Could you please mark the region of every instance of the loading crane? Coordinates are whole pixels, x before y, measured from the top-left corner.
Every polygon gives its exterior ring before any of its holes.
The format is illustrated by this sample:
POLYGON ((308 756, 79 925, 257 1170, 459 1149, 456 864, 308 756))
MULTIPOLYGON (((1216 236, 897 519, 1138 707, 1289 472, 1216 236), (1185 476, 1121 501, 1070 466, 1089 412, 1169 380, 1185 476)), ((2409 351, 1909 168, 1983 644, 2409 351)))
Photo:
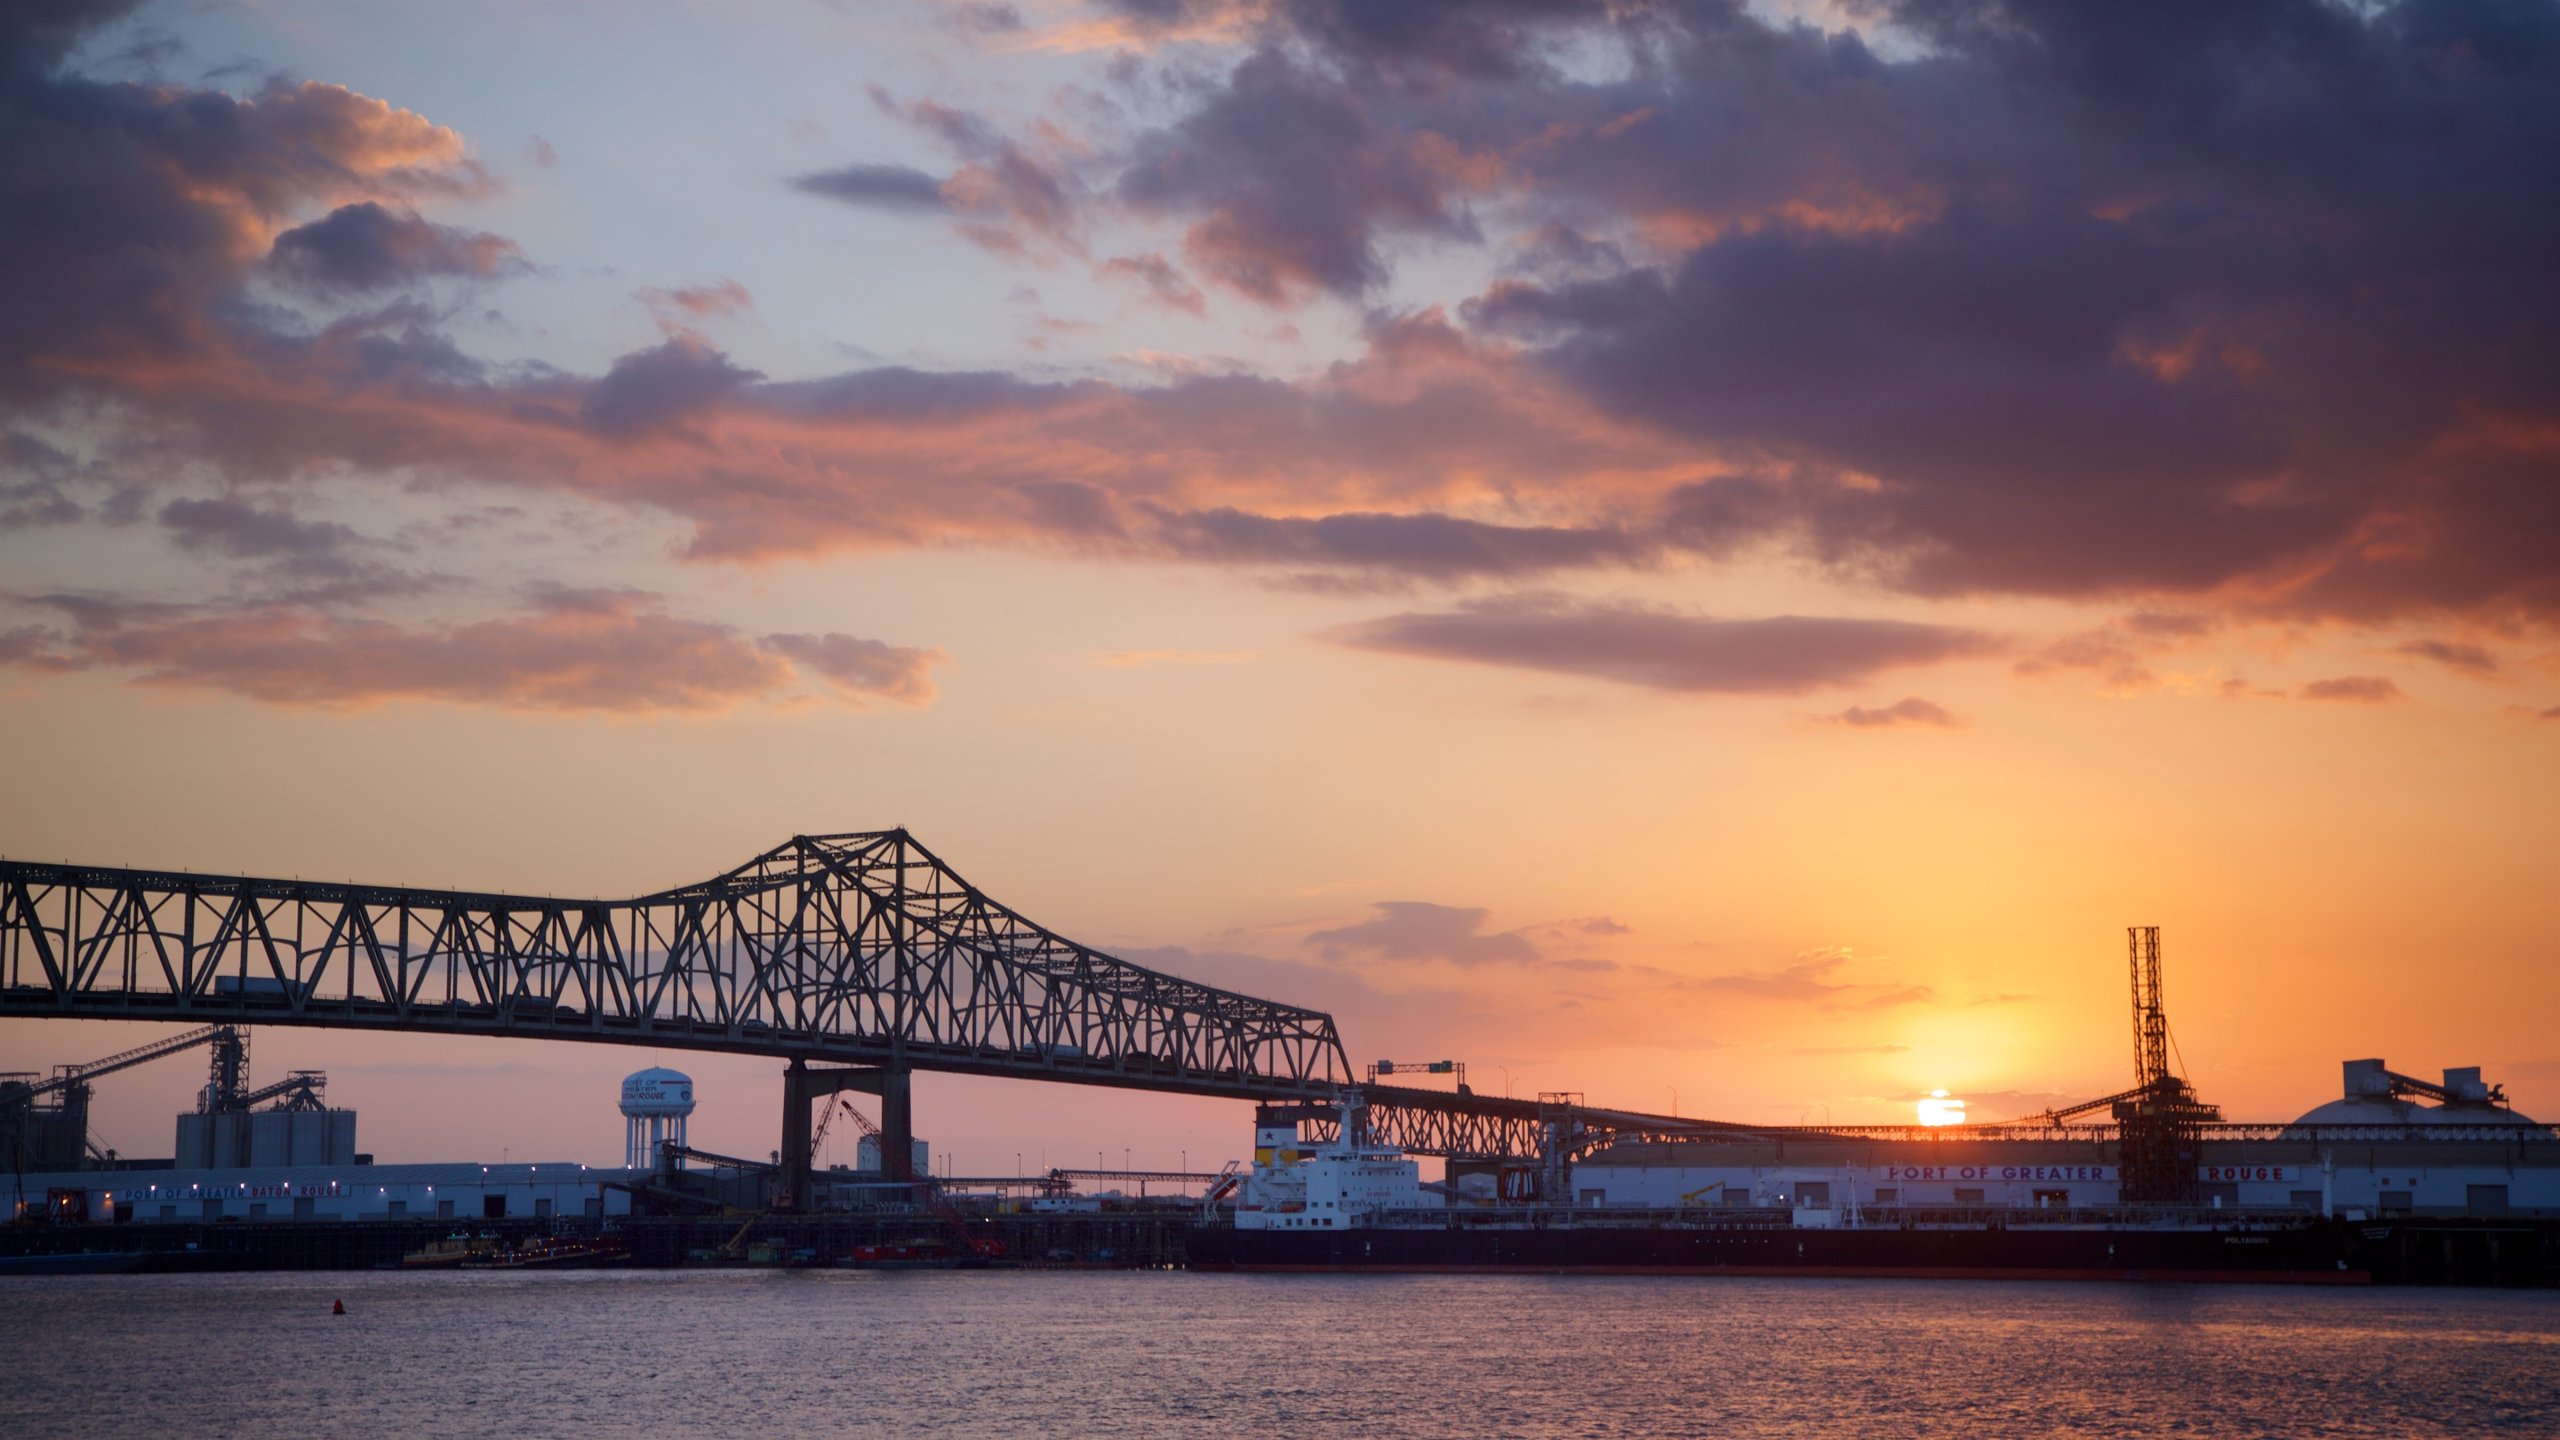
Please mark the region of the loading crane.
POLYGON ((2432 1082, 2381 1067, 2379 1062, 2355 1062, 2374 1066, 2372 1073, 2382 1081, 2382 1094, 2389 1099, 2415 1098, 2432 1101, 2439 1105, 2472 1104, 2506 1105, 2508 1101, 2502 1084, 2479 1082, 2477 1069, 2447 1072, 2447 1083, 2432 1082), (2467 1079, 2468 1085, 2451 1083, 2467 1079))
POLYGON ((281 1111, 306 1113, 323 1111, 327 1108, 324 1097, 327 1080, 325 1072, 312 1070, 293 1071, 284 1079, 240 1095, 236 1109, 254 1109, 271 1100, 277 1102, 272 1108, 281 1111))
MULTIPOLYGON (((2171 1069, 2169 1032, 2163 992, 2158 927, 2128 927, 2128 947, 2137 1084, 2129 1090, 2028 1116, 2024 1124, 2058 1125, 2104 1111, 2118 1122, 2121 1198, 2131 1202, 2196 1203, 2201 1197, 2201 1126, 2222 1119, 2219 1108, 2201 1101, 2190 1084, 2171 1069)), ((2421 1092, 2442 1088, 2411 1081, 2421 1092)))
POLYGON ((11 1103, 24 1103, 83 1085, 89 1081, 197 1046, 213 1043, 225 1037, 237 1038, 238 1032, 231 1026, 211 1026, 158 1041, 89 1063, 58 1066, 50 1079, 31 1084, 9 1097, 11 1103))
POLYGON ((153 1042, 91 1062, 58 1066, 49 1078, 0 1077, 0 1145, 14 1169, 67 1170, 81 1168, 85 1161, 107 1163, 113 1152, 100 1150, 88 1137, 88 1113, 92 1081, 198 1046, 214 1046, 216 1076, 222 1075, 228 1057, 235 1075, 245 1072, 246 1041, 233 1026, 208 1026, 153 1042), (52 1106, 37 1102, 56 1096, 52 1106))
POLYGON ((254 1089, 248 1085, 249 1035, 237 1026, 215 1025, 189 1031, 90 1062, 58 1066, 50 1077, 0 1076, 0 1150, 17 1169, 66 1170, 80 1168, 84 1159, 101 1165, 113 1161, 114 1151, 100 1149, 87 1135, 92 1081, 199 1046, 211 1048, 208 1082, 198 1093, 197 1113, 240 1113, 274 1101, 277 1109, 307 1112, 325 1110, 326 1072, 311 1070, 295 1071, 282 1080, 254 1089))
MULTIPOLYGON (((861 1131, 877 1143, 882 1142, 881 1131, 849 1102, 840 1095, 822 1113, 814 1129, 808 1158, 811 1168, 815 1167, 828 1129, 837 1113, 841 1112, 850 1116, 861 1131)), ((886 1150, 884 1145, 883 1152, 885 1162, 886 1150)))
POLYGON ((2168 1026, 2162 989, 2159 928, 2128 927, 2128 950, 2133 992, 2133 1019, 2137 1064, 2137 1087, 2112 1107, 2119 1126, 2120 1193, 2126 1201, 2193 1204, 2201 1201, 2201 1125, 2221 1118, 2218 1108, 2202 1103, 2187 1082, 2170 1069, 2168 1026))

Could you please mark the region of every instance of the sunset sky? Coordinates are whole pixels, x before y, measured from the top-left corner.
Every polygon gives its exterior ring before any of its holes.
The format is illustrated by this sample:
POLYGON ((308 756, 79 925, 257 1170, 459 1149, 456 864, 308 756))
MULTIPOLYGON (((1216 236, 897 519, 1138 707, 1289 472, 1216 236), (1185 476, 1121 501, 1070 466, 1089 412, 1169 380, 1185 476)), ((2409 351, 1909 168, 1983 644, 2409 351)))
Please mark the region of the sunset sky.
MULTIPOLYGON (((7 857, 614 897, 700 879, 796 833, 906 827, 989 893, 1062 933, 1148 966, 1334 1012, 1354 1060, 1464 1058, 1476 1086, 1747 1121, 1903 1122, 1934 1086, 1997 1118, 2131 1084, 2123 927, 2163 926, 2170 1016, 2187 1074, 2236 1118, 2286 1118, 2336 1094, 2341 1058, 2485 1068, 2528 1114, 2560 1120, 2560 7, 2549 3, 1995 0, 1015 0, 1011 3, 381 5, 33 0, 0 19, 0 841, 7 857)), ((779 1134, 773 1062, 566 1045, 261 1030, 255 1073, 322 1067, 380 1159, 616 1159, 618 1076, 657 1057, 698 1077, 697 1145, 762 1155, 779 1134)), ((920 1076, 917 1125, 967 1173, 1035 1163, 1215 1164, 1247 1147, 1245 1106, 920 1076)), ((157 1156, 203 1075, 188 1057, 99 1082, 99 1143, 157 1156)), ((94 1059, 175 1027, 0 1023, 0 1070, 94 1059)))

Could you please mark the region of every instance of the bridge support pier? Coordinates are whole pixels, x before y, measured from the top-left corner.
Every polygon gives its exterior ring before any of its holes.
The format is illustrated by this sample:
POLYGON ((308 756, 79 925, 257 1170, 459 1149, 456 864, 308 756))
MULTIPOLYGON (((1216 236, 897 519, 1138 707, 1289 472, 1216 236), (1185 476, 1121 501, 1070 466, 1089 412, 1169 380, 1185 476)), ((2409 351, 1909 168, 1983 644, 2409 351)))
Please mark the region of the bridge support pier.
POLYGON ((785 1070, 781 1152, 776 1207, 806 1213, 813 1205, 813 1143, 812 1104, 849 1090, 879 1096, 881 1103, 880 1133, 883 1169, 890 1179, 912 1181, 913 1129, 910 1068, 831 1067, 811 1068, 803 1058, 793 1057, 785 1070))
MULTIPOLYGON (((913 1173, 913 1123, 911 1097, 911 1072, 904 1069, 889 1069, 879 1072, 881 1087, 877 1092, 882 1100, 881 1137, 881 1156, 884 1173, 891 1179, 913 1181, 919 1179, 913 1173)), ((911 1196, 916 1189, 911 1182, 909 1189, 911 1196)))

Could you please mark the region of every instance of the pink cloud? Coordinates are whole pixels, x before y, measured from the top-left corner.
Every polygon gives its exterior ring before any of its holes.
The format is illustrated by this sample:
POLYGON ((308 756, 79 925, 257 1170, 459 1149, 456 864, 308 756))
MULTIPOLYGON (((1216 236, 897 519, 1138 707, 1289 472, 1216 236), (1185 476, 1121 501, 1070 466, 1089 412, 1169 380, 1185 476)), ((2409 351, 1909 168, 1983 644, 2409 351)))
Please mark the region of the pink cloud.
POLYGON ((1315 931, 1305 937, 1306 943, 1321 946, 1329 956, 1345 951, 1360 951, 1391 959, 1440 959, 1467 966, 1494 962, 1525 964, 1539 960, 1539 950, 1517 932, 1484 933, 1483 926, 1490 912, 1482 908, 1453 907, 1414 901, 1376 902, 1376 917, 1354 924, 1315 931))
POLYGON ((1707 694, 1787 694, 1857 682, 1886 669, 1943 662, 1987 651, 1996 643, 1975 631, 1903 621, 1801 616, 1719 618, 1624 606, 1591 605, 1527 597, 1478 603, 1455 611, 1394 615, 1342 628, 1332 638, 1356 648, 1586 676, 1673 692, 1707 694))
POLYGON ((1886 708, 1852 707, 1834 717, 1839 723, 1855 728, 1885 728, 1914 725, 1938 728, 1961 728, 1961 722, 1943 707, 1917 696, 1910 696, 1886 708))
POLYGON ((702 712, 787 696, 804 667, 850 700, 922 705, 934 696, 930 673, 944 654, 834 634, 774 636, 760 642, 724 625, 669 615, 644 597, 626 592, 552 591, 524 613, 468 623, 407 625, 377 620, 331 618, 280 604, 240 612, 198 607, 128 606, 48 596, 47 602, 74 621, 68 636, 21 630, 15 655, 0 649, 0 661, 56 671, 75 668, 131 671, 140 684, 229 694, 278 705, 355 709, 394 701, 433 701, 535 711, 702 712))
POLYGON ((1696 988, 1814 1006, 1826 1010, 1872 1011, 1929 1002, 1935 994, 1929 986, 1848 982, 1837 977, 1853 958, 1845 948, 1825 947, 1805 952, 1786 965, 1770 970, 1737 972, 1707 977, 1693 982, 1696 988))
POLYGON ((2383 704, 2407 698, 2396 683, 2387 677, 2348 676, 2312 681, 2302 686, 2297 694, 2305 700, 2371 704, 2383 704))
MULTIPOLYGON (((689 332, 587 374, 491 365, 462 351, 424 307, 391 305, 307 332, 241 301, 282 234, 363 282, 503 269, 511 241, 440 225, 413 207, 490 186, 457 132, 338 85, 273 85, 251 96, 106 84, 63 69, 69 29, 38 46, 0 126, 0 212, 47 217, 10 230, 11 303, 0 307, 0 404, 14 420, 105 404, 118 419, 86 463, 147 488, 200 465, 231 481, 306 483, 348 470, 557 490, 681 518, 693 558, 741 563, 869 548, 986 544, 1085 558, 1231 564, 1329 584, 1449 583, 1715 559, 1784 546, 1827 572, 1921 596, 2016 594, 2143 603, 2109 638, 2022 662, 2140 678, 2143 647, 2195 638, 2220 615, 2459 616, 2489 624, 2547 624, 2560 608, 2543 482, 2560 442, 2548 405, 2544 275, 2524 260, 2440 270, 2397 216, 2425 211, 2353 167, 2295 167, 2370 246, 2312 267, 2239 262, 2328 243, 2304 206, 2268 207, 2247 146, 2155 147, 2128 131, 2076 128, 2120 99, 2045 68, 2057 50, 1951 29, 1926 65, 1743 17, 1712 26, 1591 6, 1484 17, 1406 6, 1392 25, 1322 6, 1223 11, 1246 51, 1173 96, 1159 123, 1107 144, 923 100, 879 102, 954 156, 949 175, 857 164, 803 188, 865 203, 911 203, 1015 254, 1078 255, 1097 204, 1183 229, 1195 271, 1263 300, 1374 295, 1410 241, 1478 244, 1473 207, 1500 198, 1543 255, 1464 305, 1371 317, 1362 354, 1293 381, 1223 373, 1145 387, 894 369, 769 381, 689 332), (1657 43, 1666 68, 1601 81, 1538 57, 1572 39, 1657 43), (2057 147, 2055 164, 1989 163, 1991 135, 2057 147), (1643 227, 1673 211, 1706 221, 1672 249, 1646 250, 1643 227), (2458 294, 2408 292, 2410 275, 2458 276, 2458 294), (2214 222, 2167 225, 2147 195, 2214 222), (2464 360, 2517 355, 2510 374, 2464 360)), ((2338 54, 2445 90, 2436 129, 2383 105, 2352 118, 2392 145, 2460 144, 2495 170, 2532 151, 2480 72, 2450 77, 2390 26, 2333 16, 2338 54)), ((2524 184, 2433 195, 2443 232, 2498 250, 2538 233, 2475 207, 2524 184)), ((1145 249, 1100 267, 1180 309, 1198 286, 1145 249)), ((661 312, 690 322, 741 303, 720 287, 664 293, 661 312)), ((2048 10, 2018 23, 2055 46, 2086 39, 2074 14, 2048 10)), ((66 492, 22 507, 59 523, 87 509, 66 492)), ((2252 134, 2278 155, 2314 126, 2252 134)), ((2258 124, 2246 106, 2174 113, 2258 124)), ((2249 54, 2284 27, 2225 37, 2249 54)))

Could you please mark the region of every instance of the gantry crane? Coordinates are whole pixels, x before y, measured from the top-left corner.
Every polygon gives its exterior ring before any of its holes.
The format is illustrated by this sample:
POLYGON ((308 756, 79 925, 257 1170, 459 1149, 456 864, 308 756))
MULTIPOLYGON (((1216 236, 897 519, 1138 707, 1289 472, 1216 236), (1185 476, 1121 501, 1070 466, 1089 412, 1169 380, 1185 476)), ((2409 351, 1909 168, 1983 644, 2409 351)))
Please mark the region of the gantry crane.
POLYGON ((2171 1069, 2169 1033, 2162 987, 2159 928, 2128 927, 2128 952, 2133 994, 2133 1018, 2138 1082, 2135 1090, 2112 1106, 2119 1125, 2120 1196, 2131 1202, 2195 1204, 2201 1199, 2201 1126, 2221 1118, 2219 1110, 2200 1101, 2190 1086, 2171 1069))
POLYGON ((32 1077, 0 1079, 0 1142, 14 1167, 46 1170, 79 1169, 85 1160, 109 1160, 88 1138, 88 1110, 93 1080, 201 1045, 215 1046, 217 1076, 227 1051, 245 1055, 245 1043, 232 1026, 206 1026, 91 1062, 57 1067, 51 1077, 39 1080, 32 1077), (40 1110, 37 1101, 59 1096, 55 1104, 40 1110))
POLYGON ((283 1080, 255 1090, 248 1087, 248 1036, 238 1026, 218 1025, 191 1030, 91 1062, 58 1066, 50 1078, 0 1078, 0 1148, 19 1169, 77 1169, 85 1158, 103 1162, 113 1158, 87 1138, 91 1081, 202 1045, 212 1049, 208 1082, 197 1097, 199 1113, 223 1113, 249 1110, 274 1099, 282 1110, 324 1110, 325 1072, 297 1070, 283 1080), (40 1111, 36 1102, 58 1096, 57 1104, 40 1111))
POLYGON ((2128 948, 2137 1085, 2116 1094, 2041 1113, 2024 1123, 2054 1125, 2099 1112, 2108 1112, 2118 1121, 2120 1196, 2131 1203, 2196 1203, 2201 1197, 2201 1126, 2222 1119, 2219 1109, 2200 1100, 2188 1082, 2174 1072, 2163 991, 2158 927, 2128 927, 2128 948))

